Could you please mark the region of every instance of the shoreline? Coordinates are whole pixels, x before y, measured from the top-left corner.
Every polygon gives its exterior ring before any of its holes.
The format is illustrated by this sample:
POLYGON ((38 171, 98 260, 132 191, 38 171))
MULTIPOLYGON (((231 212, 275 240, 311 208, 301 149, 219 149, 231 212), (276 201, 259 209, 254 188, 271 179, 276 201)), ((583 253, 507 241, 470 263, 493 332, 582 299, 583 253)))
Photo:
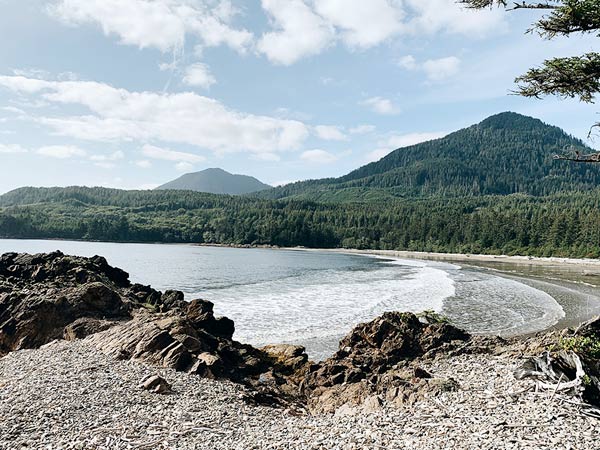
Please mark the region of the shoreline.
MULTIPOLYGON (((215 245, 197 244, 166 244, 178 246, 265 250, 273 250, 316 253, 321 252, 370 257, 452 263, 471 269, 491 271, 500 277, 514 280, 544 292, 556 300, 563 309, 565 316, 552 325, 538 331, 518 334, 510 336, 528 336, 533 333, 564 329, 575 326, 600 315, 600 260, 565 258, 541 258, 521 256, 453 254, 386 250, 336 249, 296 247, 249 246, 215 245)), ((100 242, 85 241, 51 240, 49 241, 97 244, 100 242)), ((137 243, 137 245, 156 245, 151 243, 137 243)), ((44 239, 33 239, 32 241, 48 241, 44 239)), ((136 245, 131 243, 124 245, 136 245)))
POLYGON ((600 259, 559 257, 543 257, 516 255, 468 254, 456 253, 425 252, 401 250, 391 250, 336 248, 314 248, 301 246, 289 247, 283 247, 275 245, 231 244, 176 242, 119 241, 54 238, 24 238, 0 237, 0 240, 70 242, 85 243, 98 243, 146 245, 189 246, 240 249, 261 249, 291 251, 332 252, 340 253, 391 256, 401 258, 438 261, 463 262, 506 263, 524 265, 555 266, 565 265, 595 268, 600 276, 600 259))
POLYGON ((518 334, 510 337, 526 338, 539 333, 544 333, 576 327, 600 316, 600 261, 563 258, 540 258, 516 256, 509 256, 449 254, 397 251, 364 251, 353 250, 347 254, 362 254, 368 256, 374 256, 458 264, 462 267, 493 272, 497 276, 516 281, 544 292, 553 298, 563 309, 565 316, 549 327, 535 332, 518 334), (595 284, 589 283, 594 280, 595 284))
POLYGON ((315 249, 315 250, 339 252, 343 253, 385 256, 401 258, 450 262, 483 263, 508 264, 553 267, 562 266, 573 266, 597 269, 594 273, 600 275, 600 259, 586 259, 555 257, 543 257, 521 256, 473 254, 443 253, 388 250, 375 250, 369 249, 365 250, 351 249, 315 249))

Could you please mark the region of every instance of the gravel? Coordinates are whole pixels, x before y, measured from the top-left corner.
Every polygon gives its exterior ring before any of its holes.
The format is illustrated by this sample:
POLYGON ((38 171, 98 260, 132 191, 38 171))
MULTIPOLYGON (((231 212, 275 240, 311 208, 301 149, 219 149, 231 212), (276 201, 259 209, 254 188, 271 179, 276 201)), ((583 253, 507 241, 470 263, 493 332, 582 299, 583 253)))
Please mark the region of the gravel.
POLYGON ((516 357, 469 355, 438 359, 422 367, 437 377, 452 377, 460 383, 461 390, 400 407, 385 406, 373 412, 344 408, 345 414, 310 416, 300 415, 294 411, 247 405, 243 400, 244 388, 229 382, 214 381, 132 362, 114 361, 82 341, 68 343, 60 341, 49 344, 40 349, 15 352, 0 359, 0 449, 232 449, 405 449, 409 450, 432 449, 545 449, 600 450, 600 419, 586 415, 581 405, 548 391, 536 391, 535 380, 514 380, 512 370, 520 363, 516 357), (174 393, 165 395, 151 393, 138 387, 141 379, 158 373, 171 384, 174 393))

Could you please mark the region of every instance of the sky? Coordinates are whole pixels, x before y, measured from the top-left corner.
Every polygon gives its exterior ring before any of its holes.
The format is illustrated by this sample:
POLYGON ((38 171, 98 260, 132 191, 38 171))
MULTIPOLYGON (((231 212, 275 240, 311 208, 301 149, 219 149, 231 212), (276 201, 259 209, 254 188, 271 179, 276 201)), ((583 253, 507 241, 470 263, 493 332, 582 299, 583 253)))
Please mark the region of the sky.
POLYGON ((525 32, 540 15, 540 11, 466 10, 450 0, 0 0, 0 194, 22 186, 103 186, 127 189, 151 189, 186 173, 212 167, 254 176, 274 186, 299 180, 339 176, 382 157, 394 149, 436 138, 481 121, 490 115, 509 110, 532 116, 560 127, 596 148, 596 142, 587 140, 590 125, 598 120, 596 106, 552 98, 533 100, 511 94, 514 78, 549 57, 577 55, 595 49, 594 37, 576 36, 548 41, 525 32))

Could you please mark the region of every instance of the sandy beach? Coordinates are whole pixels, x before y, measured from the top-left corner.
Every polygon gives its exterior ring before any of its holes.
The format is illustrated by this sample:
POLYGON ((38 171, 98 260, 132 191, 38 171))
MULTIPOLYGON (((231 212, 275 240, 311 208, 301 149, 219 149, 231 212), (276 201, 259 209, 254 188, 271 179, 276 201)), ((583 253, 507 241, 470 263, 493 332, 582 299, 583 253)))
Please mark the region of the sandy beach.
POLYGON ((574 268, 583 272, 600 275, 600 259, 585 259, 554 257, 509 256, 505 255, 466 254, 450 253, 420 252, 407 251, 385 250, 367 250, 345 249, 343 250, 333 250, 349 253, 367 254, 400 258, 440 261, 470 263, 475 265, 480 264, 508 264, 530 266, 553 267, 565 267, 574 268))
POLYGON ((554 298, 562 306, 566 316, 551 327, 544 331, 573 327, 600 315, 600 260, 551 257, 546 258, 522 256, 454 254, 383 250, 352 250, 333 250, 339 252, 393 258, 441 262, 455 264, 460 266, 492 271, 499 276, 517 281, 545 292, 554 298))

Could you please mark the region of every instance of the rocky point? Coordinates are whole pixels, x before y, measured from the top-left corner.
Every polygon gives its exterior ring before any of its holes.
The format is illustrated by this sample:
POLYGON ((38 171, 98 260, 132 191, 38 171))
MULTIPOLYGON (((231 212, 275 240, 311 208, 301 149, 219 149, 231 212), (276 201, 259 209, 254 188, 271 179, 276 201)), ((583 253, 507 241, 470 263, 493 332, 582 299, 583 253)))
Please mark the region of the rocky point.
MULTIPOLYGON (((368 323, 360 324, 341 340, 338 351, 329 359, 316 363, 309 360, 302 346, 272 345, 259 349, 234 341, 235 325, 230 319, 214 316, 213 304, 200 298, 186 302, 181 291, 158 292, 150 287, 131 283, 127 272, 110 266, 103 257, 82 258, 55 253, 33 255, 10 253, 0 256, 0 356, 16 350, 36 348, 55 340, 84 340, 115 360, 136 360, 206 378, 230 380, 248 386, 247 400, 274 405, 291 404, 317 412, 332 412, 357 407, 375 410, 383 403, 400 405, 413 403, 424 397, 434 397, 446 392, 459 390, 461 380, 450 377, 437 377, 422 367, 424 363, 450 355, 525 351, 542 355, 527 361, 514 377, 544 377, 548 383, 558 383, 557 389, 569 389, 593 403, 599 403, 600 371, 600 320, 593 321, 577 330, 548 334, 522 341, 507 342, 499 338, 473 337, 434 315, 388 312, 368 323)), ((153 380, 147 388, 162 392, 168 391, 162 381, 153 380)))

